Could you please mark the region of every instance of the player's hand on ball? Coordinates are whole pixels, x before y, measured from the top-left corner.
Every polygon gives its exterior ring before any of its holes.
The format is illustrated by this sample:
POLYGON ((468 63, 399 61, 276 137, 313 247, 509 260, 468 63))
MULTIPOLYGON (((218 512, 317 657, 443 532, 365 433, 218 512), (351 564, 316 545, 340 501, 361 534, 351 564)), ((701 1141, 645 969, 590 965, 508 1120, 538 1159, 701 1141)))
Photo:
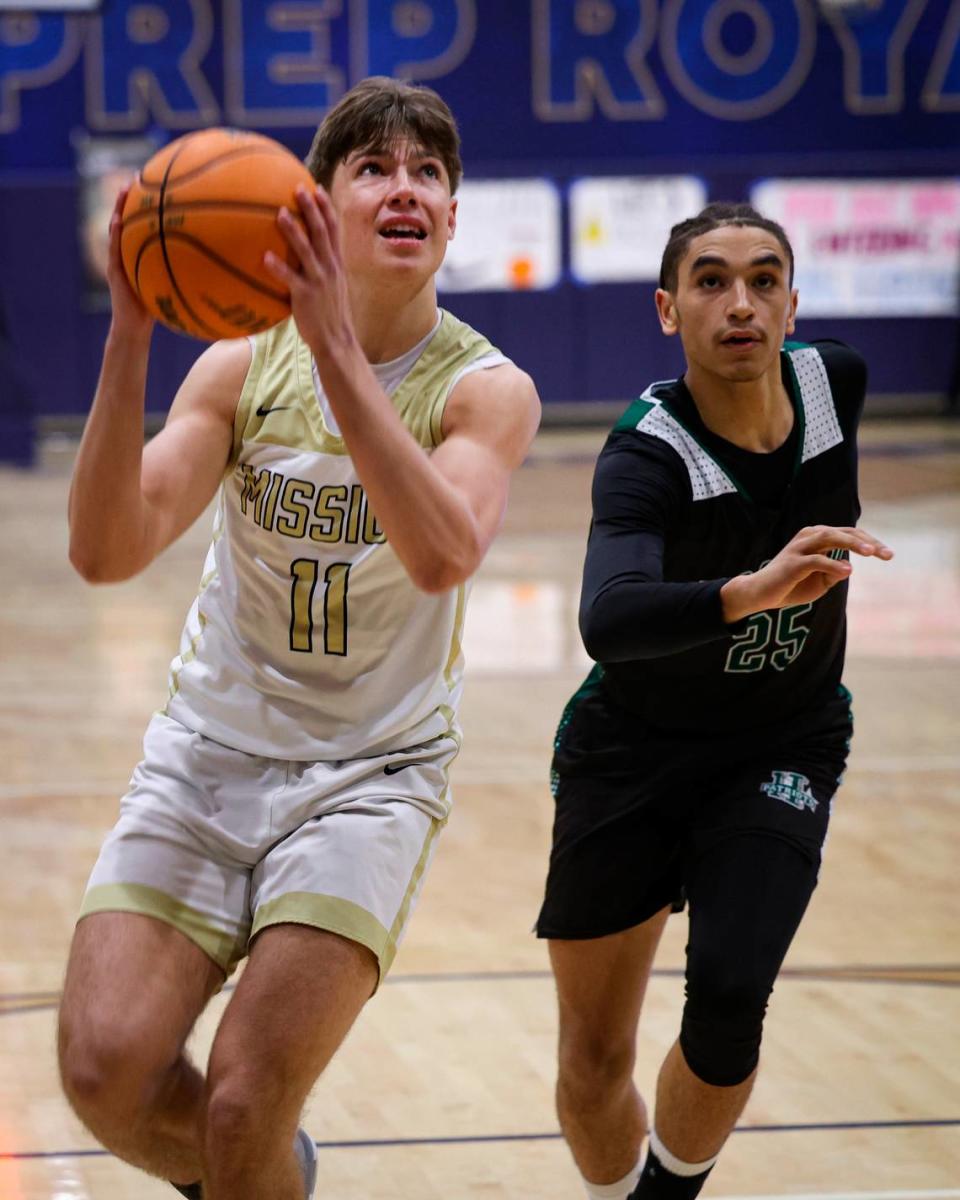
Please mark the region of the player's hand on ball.
POLYGON ((136 336, 150 336, 155 320, 141 302, 130 285, 123 266, 121 250, 122 214, 131 184, 120 190, 110 218, 109 233, 109 249, 106 274, 111 300, 113 329, 118 333, 136 336))
POLYGON ((815 602, 838 583, 850 577, 852 566, 848 558, 831 557, 831 552, 845 551, 849 554, 890 560, 894 552, 866 530, 848 527, 813 526, 801 529, 773 559, 758 571, 729 580, 720 591, 725 622, 732 623, 756 612, 815 602))
POLYGON ((299 265, 294 269, 269 252, 263 260, 268 269, 290 292, 292 311, 301 335, 310 347, 316 359, 321 362, 340 348, 347 348, 355 341, 345 272, 342 261, 337 220, 331 201, 322 187, 308 191, 305 187, 297 187, 297 199, 303 226, 283 207, 278 214, 278 224, 299 265))

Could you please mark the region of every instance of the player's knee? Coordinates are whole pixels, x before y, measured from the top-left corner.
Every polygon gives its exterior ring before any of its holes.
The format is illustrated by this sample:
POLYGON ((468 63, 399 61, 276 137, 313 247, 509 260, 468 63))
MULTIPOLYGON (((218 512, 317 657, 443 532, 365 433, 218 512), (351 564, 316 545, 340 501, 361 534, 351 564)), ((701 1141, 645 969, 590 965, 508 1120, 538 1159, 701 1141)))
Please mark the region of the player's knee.
POLYGON ((631 1080, 635 1061, 635 1042, 633 1038, 610 1038, 595 1034, 581 1034, 577 1036, 561 1036, 558 1064, 559 1072, 558 1087, 564 1097, 580 1109, 590 1109, 609 1103, 611 1095, 627 1081, 631 1080))
POLYGON ((217 1146, 228 1146, 232 1143, 247 1143, 251 1135, 263 1121, 263 1113, 270 1110, 259 1105, 251 1089, 238 1079, 217 1081, 209 1090, 206 1111, 205 1129, 207 1146, 215 1150, 217 1146), (256 1116, 259 1108, 259 1122, 256 1116))
POLYGON ((292 1139, 296 1126, 302 1099, 298 1094, 294 1101, 288 1097, 278 1078, 260 1077, 254 1072, 239 1070, 219 1072, 208 1078, 205 1119, 205 1149, 209 1158, 216 1159, 222 1154, 235 1156, 238 1146, 245 1146, 253 1155, 275 1142, 292 1139), (270 1120, 264 1121, 264 1113, 270 1113, 270 1120))
POLYGON ((688 976, 687 997, 681 1025, 680 1044, 687 1064, 696 1076, 707 1084, 724 1087, 734 1086, 746 1080, 757 1067, 764 1019, 771 987, 741 966, 731 967, 729 963, 714 964, 712 970, 705 964, 688 976))
POLYGON ((114 1115, 128 1122, 149 1103, 150 1097, 159 1085, 162 1073, 144 1052, 144 1038, 114 1024, 109 1026, 96 1022, 81 1022, 62 1016, 59 1029, 58 1052, 60 1072, 65 1093, 80 1116, 101 1121, 114 1115))

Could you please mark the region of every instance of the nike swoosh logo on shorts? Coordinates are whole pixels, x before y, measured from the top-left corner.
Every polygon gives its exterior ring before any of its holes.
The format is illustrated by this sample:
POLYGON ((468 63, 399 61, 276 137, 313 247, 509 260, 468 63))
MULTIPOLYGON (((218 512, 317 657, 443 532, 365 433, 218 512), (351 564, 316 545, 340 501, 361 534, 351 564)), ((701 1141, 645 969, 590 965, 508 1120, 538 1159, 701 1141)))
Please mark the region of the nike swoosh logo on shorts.
POLYGON ((384 773, 390 775, 394 774, 404 769, 418 765, 420 765, 415 761, 398 764, 389 764, 384 767, 384 773))
POLYGON ((277 406, 265 408, 261 405, 256 408, 256 415, 259 417, 264 418, 271 413, 288 410, 294 406, 277 406))

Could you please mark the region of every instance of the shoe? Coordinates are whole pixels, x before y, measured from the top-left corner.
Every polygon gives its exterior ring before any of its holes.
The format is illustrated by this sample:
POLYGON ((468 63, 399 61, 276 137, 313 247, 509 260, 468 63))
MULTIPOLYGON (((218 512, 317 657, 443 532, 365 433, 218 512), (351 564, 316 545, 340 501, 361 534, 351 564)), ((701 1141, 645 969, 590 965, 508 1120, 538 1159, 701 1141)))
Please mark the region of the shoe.
POLYGON ((294 1143, 294 1148, 304 1176, 305 1192, 305 1200, 313 1200, 316 1188, 317 1174, 317 1150, 315 1142, 301 1126, 297 1131, 294 1143))
MULTIPOLYGON (((315 1142, 302 1128, 298 1128, 294 1143, 294 1149, 304 1177, 305 1191, 305 1200, 313 1200, 316 1186, 317 1170, 317 1152, 315 1142)), ((202 1200, 201 1183, 196 1183, 185 1185, 171 1184, 174 1188, 189 1200, 202 1200)))

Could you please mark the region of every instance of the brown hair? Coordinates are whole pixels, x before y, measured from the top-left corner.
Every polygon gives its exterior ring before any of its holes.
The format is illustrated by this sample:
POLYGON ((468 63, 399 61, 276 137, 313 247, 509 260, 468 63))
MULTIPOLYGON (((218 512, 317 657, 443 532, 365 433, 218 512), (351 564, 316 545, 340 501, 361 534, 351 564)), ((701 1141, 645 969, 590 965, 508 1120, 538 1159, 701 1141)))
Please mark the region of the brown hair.
POLYGON ((783 247, 789 262, 789 281, 792 286, 794 269, 794 257, 792 248, 784 229, 777 223, 764 217, 748 203, 710 203, 697 215, 673 226, 662 257, 659 282, 660 289, 675 291, 678 281, 678 269, 690 243, 694 238, 718 228, 729 225, 758 227, 774 235, 783 247))
POLYGON ((459 136, 455 120, 448 106, 438 94, 426 86, 408 84, 382 75, 365 79, 348 91, 328 113, 318 128, 306 162, 309 171, 321 186, 329 187, 337 166, 356 150, 383 153, 399 139, 409 139, 441 160, 449 178, 451 194, 456 193, 462 174, 459 136))

